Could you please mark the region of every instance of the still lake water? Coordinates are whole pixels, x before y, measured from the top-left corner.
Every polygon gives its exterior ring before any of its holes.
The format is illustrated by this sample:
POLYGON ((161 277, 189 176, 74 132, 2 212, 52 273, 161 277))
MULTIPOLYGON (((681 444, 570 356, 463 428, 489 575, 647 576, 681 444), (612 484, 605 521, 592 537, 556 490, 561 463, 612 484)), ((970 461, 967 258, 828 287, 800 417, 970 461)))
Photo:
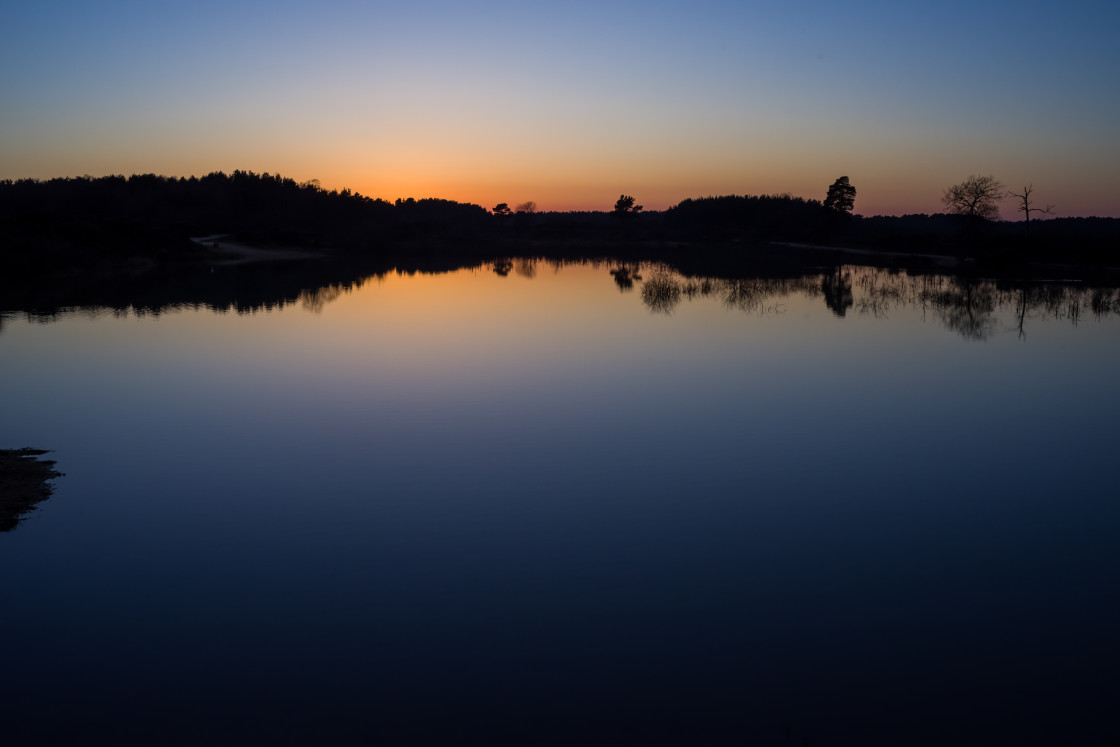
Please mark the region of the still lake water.
POLYGON ((1116 293, 1055 286, 1019 290, 859 267, 783 280, 691 281, 654 266, 518 262, 436 274, 390 274, 318 289, 243 311, 186 303, 140 313, 87 306, 47 315, 8 311, 0 321, 0 447, 50 448, 61 472, 54 495, 0 540, 0 744, 788 744, 834 745, 1115 743, 1120 655, 1118 447, 1120 443, 1120 325, 1116 293))

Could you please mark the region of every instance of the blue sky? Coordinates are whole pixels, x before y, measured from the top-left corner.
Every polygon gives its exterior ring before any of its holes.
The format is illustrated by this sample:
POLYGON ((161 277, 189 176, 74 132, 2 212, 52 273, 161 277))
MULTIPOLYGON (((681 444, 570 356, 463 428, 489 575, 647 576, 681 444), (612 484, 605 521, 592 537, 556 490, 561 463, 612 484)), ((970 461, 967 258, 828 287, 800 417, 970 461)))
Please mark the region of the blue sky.
MULTIPOLYGON (((848 175, 858 190, 857 213, 936 212, 943 188, 974 173, 993 174, 1015 189, 1032 181, 1040 200, 1057 205, 1058 215, 1120 214, 1120 46, 1113 40, 1120 13, 1112 2, 1074 2, 1061 9, 1035 2, 947 2, 936 4, 787 2, 575 3, 543 7, 525 3, 327 3, 243 2, 178 4, 37 2, 8 4, 0 37, 0 178, 146 172, 185 175, 240 168, 278 173, 382 197, 439 196, 485 204, 535 199, 544 209, 608 208, 623 190, 653 209, 704 194, 789 192, 818 199, 836 176, 848 175)), ((1010 200, 1003 217, 1016 217, 1010 200)))

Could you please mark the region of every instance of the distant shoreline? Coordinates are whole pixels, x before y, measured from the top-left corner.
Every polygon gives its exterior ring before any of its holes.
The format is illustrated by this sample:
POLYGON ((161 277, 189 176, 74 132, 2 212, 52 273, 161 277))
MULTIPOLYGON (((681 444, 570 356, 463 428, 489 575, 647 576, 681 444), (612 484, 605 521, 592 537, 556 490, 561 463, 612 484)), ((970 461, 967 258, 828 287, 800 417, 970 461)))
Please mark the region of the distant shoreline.
POLYGON ((613 211, 537 212, 529 207, 514 213, 504 203, 490 210, 478 205, 434 198, 382 201, 265 174, 237 171, 187 179, 143 175, 81 179, 0 181, 0 276, 6 279, 110 276, 202 262, 211 267, 342 257, 375 263, 427 261, 436 256, 462 261, 532 254, 573 255, 582 251, 735 266, 790 264, 845 253, 891 263, 949 270, 1051 275, 1054 267, 1078 268, 1089 273, 1115 274, 1120 266, 1120 218, 1051 218, 1015 223, 951 214, 864 217, 828 207, 818 200, 782 195, 732 195, 687 199, 665 211, 644 211, 622 199, 613 211))

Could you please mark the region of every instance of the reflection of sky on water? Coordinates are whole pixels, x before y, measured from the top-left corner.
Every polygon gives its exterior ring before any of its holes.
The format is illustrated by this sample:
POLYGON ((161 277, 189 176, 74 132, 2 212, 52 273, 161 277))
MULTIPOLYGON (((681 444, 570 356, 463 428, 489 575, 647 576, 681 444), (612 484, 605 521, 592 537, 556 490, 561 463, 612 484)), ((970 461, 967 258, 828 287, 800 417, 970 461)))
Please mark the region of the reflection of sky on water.
POLYGON ((659 734, 777 741, 787 723, 810 743, 1038 741, 1101 733, 1120 620, 1110 576, 1117 563, 1109 458, 1119 406, 1112 390, 1120 319, 1033 318, 1020 340, 1013 308, 1002 309, 989 339, 967 341, 928 310, 898 305, 881 314, 859 313, 860 284, 844 319, 826 307, 824 296, 782 295, 744 312, 728 308, 718 296, 684 298, 667 315, 643 306, 639 289, 621 293, 607 267, 536 265, 533 279, 484 269, 443 275, 387 276, 321 305, 242 315, 180 310, 149 317, 65 316, 47 325, 9 318, 0 334, 0 386, 12 393, 0 406, 0 445, 51 447, 63 473, 53 498, 0 544, 4 565, 5 630, 22 645, 6 650, 5 698, 19 714, 15 735, 45 733, 36 720, 65 706, 73 729, 104 732, 137 743, 173 722, 188 743, 215 734, 298 742, 312 734, 340 741, 399 736, 522 742, 547 722, 557 743, 659 734))

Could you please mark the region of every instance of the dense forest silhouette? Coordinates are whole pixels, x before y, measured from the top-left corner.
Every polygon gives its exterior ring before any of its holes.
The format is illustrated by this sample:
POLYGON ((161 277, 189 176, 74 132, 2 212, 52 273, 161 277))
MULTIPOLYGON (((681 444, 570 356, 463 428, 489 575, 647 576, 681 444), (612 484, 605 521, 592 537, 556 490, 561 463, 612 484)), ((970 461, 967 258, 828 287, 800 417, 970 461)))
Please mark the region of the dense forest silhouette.
POLYGON ((643 211, 625 194, 611 211, 540 212, 535 209, 504 210, 440 199, 399 199, 393 203, 344 190, 324 190, 316 181, 300 182, 277 175, 236 171, 184 178, 143 175, 0 181, 0 269, 7 277, 98 271, 142 270, 205 258, 207 251, 190 237, 220 234, 251 246, 300 249, 321 255, 389 259, 460 255, 493 258, 584 249, 589 253, 649 256, 658 252, 734 260, 750 255, 782 253, 791 257, 808 249, 846 249, 918 256, 925 254, 965 259, 996 267, 1043 262, 1101 266, 1120 262, 1120 220, 1104 218, 1034 218, 1028 235, 1020 222, 979 221, 969 216, 948 214, 862 217, 850 214, 850 199, 839 210, 833 193, 839 184, 854 193, 844 176, 830 188, 830 202, 785 195, 732 195, 686 199, 665 211, 643 211))

